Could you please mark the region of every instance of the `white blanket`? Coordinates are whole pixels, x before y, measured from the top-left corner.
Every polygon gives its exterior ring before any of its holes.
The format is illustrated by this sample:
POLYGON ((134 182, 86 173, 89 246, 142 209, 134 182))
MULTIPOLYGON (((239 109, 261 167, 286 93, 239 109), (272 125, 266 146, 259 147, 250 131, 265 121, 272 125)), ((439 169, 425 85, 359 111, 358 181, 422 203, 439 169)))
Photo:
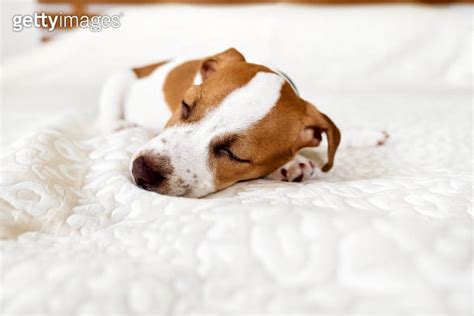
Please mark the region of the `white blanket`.
MULTIPOLYGON (((20 141, 6 151, 0 165, 0 201, 2 273, 1 314, 9 315, 28 313, 68 315, 165 314, 236 314, 263 313, 407 315, 423 314, 472 315, 473 224, 472 195, 472 99, 470 59, 458 48, 468 46, 464 28, 469 27, 470 8, 425 9, 398 7, 341 8, 346 15, 345 30, 355 21, 369 20, 361 35, 362 46, 380 42, 370 35, 383 33, 395 17, 405 17, 405 27, 417 35, 423 29, 426 49, 400 39, 389 45, 403 47, 403 53, 385 52, 388 40, 369 58, 361 60, 364 65, 354 65, 354 56, 345 51, 338 62, 328 62, 336 74, 324 68, 315 69, 293 59, 294 48, 269 51, 266 43, 237 34, 233 39, 261 59, 276 54, 274 61, 288 61, 281 68, 290 73, 304 96, 321 106, 339 125, 384 128, 392 135, 384 147, 340 150, 333 170, 327 174, 317 173, 310 182, 284 183, 261 180, 239 184, 201 200, 163 196, 139 189, 132 182, 128 171, 130 155, 151 136, 139 127, 104 136, 94 133, 92 114, 79 110, 82 103, 94 102, 96 95, 85 96, 92 86, 97 92, 101 80, 81 78, 92 70, 83 68, 97 57, 96 76, 102 77, 125 60, 133 61, 129 55, 99 57, 97 51, 112 54, 121 43, 113 32, 97 34, 104 43, 89 39, 92 35, 80 32, 71 36, 82 44, 68 52, 52 50, 72 44, 67 37, 36 53, 23 56, 5 65, 5 94, 36 93, 30 74, 47 69, 40 95, 29 107, 45 106, 56 88, 68 80, 79 92, 67 94, 68 98, 83 96, 75 115, 50 124, 20 141), (445 17, 446 35, 427 34, 435 18, 445 17), (54 67, 53 58, 40 59, 53 51, 62 67, 54 67), (29 70, 24 64, 39 60, 43 62, 29 70), (414 61, 425 61, 416 71, 410 68, 414 61), (445 43, 438 53, 431 48, 438 43, 445 43), (391 58, 374 60, 387 53, 391 58)), ((141 18, 124 26, 123 35, 145 23, 155 23, 151 17, 160 16, 169 28, 152 31, 144 28, 143 40, 155 33, 157 37, 175 37, 200 51, 211 46, 227 45, 221 41, 199 45, 200 40, 182 35, 179 25, 162 13, 188 13, 186 19, 208 21, 217 15, 233 24, 260 19, 258 12, 276 11, 285 26, 294 25, 317 34, 318 26, 342 22, 338 9, 312 7, 302 13, 301 7, 276 6, 224 9, 165 6, 138 13, 133 8, 126 17, 135 14, 141 18)), ((11 96, 6 112, 25 100, 11 96)), ((299 48, 309 54, 316 50, 307 33, 308 45, 299 48)), ((266 29, 268 42, 274 40, 272 29, 266 29)), ((323 49, 337 53, 338 44, 323 49)), ((314 63, 322 66, 321 54, 314 63)), ((405 32, 392 32, 403 39, 405 32)), ((32 123, 42 116, 28 118, 32 123)), ((320 153, 308 151, 317 159, 320 153)))

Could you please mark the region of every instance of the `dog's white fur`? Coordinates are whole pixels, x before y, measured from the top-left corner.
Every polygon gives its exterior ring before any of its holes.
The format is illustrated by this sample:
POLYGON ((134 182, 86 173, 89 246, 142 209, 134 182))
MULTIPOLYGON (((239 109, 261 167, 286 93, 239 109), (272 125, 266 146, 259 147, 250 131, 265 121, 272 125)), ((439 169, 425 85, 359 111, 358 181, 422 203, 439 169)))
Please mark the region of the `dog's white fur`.
POLYGON ((148 76, 140 79, 138 79, 132 70, 128 70, 120 72, 112 76, 106 83, 103 89, 100 101, 100 105, 99 128, 106 132, 124 127, 137 125, 143 127, 156 134, 160 133, 172 113, 166 103, 163 90, 156 87, 163 87, 166 77, 172 69, 185 62, 182 60, 175 60, 167 63, 159 67, 148 76))
MULTIPOLYGON (((165 101, 163 90, 156 87, 162 87, 169 72, 185 61, 177 60, 161 65, 147 77, 138 79, 132 70, 117 73, 107 81, 103 89, 100 101, 99 128, 106 132, 137 125, 145 128, 159 135, 142 147, 134 156, 134 158, 147 152, 155 154, 168 156, 175 171, 169 180, 174 195, 201 196, 214 191, 213 177, 208 165, 208 149, 210 141, 217 136, 244 131, 267 115, 280 97, 280 90, 286 79, 275 73, 260 72, 246 85, 234 91, 208 113, 204 119, 197 123, 171 127, 163 131, 164 126, 172 114, 165 101), (237 106, 243 103, 247 106, 237 106)), ((314 171, 315 164, 303 156, 297 154, 294 159, 266 177, 270 179, 288 181, 309 179, 314 171)), ((387 134, 379 131, 354 129, 346 131, 343 140, 346 147, 379 145, 385 141, 387 134)), ((194 85, 203 83, 199 72, 194 79, 194 85)))
POLYGON ((174 189, 170 193, 174 195, 201 196, 213 192, 215 188, 213 180, 214 176, 209 168, 209 149, 211 141, 217 137, 245 131, 259 121, 269 113, 280 97, 280 91, 285 79, 276 74, 265 72, 259 72, 244 86, 235 90, 222 100, 221 104, 217 105, 201 120, 194 123, 169 127, 139 150, 132 159, 143 155, 150 154, 169 157, 174 170, 173 174, 169 179, 170 186, 174 189))
POLYGON ((136 77, 132 70, 124 70, 113 75, 107 80, 103 87, 99 102, 99 107, 98 128, 105 133, 119 129, 121 124, 125 123, 124 110, 125 102, 126 102, 130 87, 136 82, 136 77))

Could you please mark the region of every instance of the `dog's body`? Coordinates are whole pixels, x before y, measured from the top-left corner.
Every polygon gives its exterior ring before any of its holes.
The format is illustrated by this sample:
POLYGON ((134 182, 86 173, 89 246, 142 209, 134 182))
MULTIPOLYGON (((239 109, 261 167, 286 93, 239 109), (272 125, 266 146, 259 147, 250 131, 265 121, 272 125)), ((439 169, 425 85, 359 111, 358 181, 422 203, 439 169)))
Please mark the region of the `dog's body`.
POLYGON ((311 104, 299 97, 291 81, 280 73, 263 66, 247 63, 242 55, 233 48, 219 54, 200 60, 162 62, 117 74, 109 80, 103 89, 99 121, 101 128, 109 131, 137 125, 149 129, 158 135, 138 151, 132 159, 132 172, 135 182, 143 188, 164 194, 199 197, 224 188, 236 182, 266 176, 272 179, 288 181, 301 181, 311 176, 315 166, 313 162, 298 154, 300 148, 318 146, 321 140, 321 133, 326 133, 328 141, 328 162, 321 170, 328 171, 332 166, 336 150, 340 141, 340 133, 335 124, 311 104))

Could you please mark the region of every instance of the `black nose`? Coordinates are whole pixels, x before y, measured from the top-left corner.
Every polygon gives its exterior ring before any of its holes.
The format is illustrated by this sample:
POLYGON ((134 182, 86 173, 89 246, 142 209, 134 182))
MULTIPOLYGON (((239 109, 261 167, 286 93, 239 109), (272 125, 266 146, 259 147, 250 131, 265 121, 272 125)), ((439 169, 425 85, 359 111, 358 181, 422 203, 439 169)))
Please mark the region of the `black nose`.
POLYGON ((152 157, 140 156, 133 161, 132 174, 137 185, 147 190, 156 189, 166 180, 166 176, 170 174, 169 167, 169 158, 168 160, 161 157, 152 157))

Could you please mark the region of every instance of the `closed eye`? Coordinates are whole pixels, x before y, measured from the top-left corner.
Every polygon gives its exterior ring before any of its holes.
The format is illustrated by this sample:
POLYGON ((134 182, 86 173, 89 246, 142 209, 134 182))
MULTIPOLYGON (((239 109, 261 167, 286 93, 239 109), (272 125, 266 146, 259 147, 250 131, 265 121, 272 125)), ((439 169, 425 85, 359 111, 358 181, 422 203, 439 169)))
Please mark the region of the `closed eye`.
POLYGON ((226 144, 221 144, 223 145, 216 145, 214 148, 214 153, 219 156, 226 156, 230 159, 241 163, 250 163, 251 161, 247 159, 243 159, 234 154, 231 150, 226 144))

